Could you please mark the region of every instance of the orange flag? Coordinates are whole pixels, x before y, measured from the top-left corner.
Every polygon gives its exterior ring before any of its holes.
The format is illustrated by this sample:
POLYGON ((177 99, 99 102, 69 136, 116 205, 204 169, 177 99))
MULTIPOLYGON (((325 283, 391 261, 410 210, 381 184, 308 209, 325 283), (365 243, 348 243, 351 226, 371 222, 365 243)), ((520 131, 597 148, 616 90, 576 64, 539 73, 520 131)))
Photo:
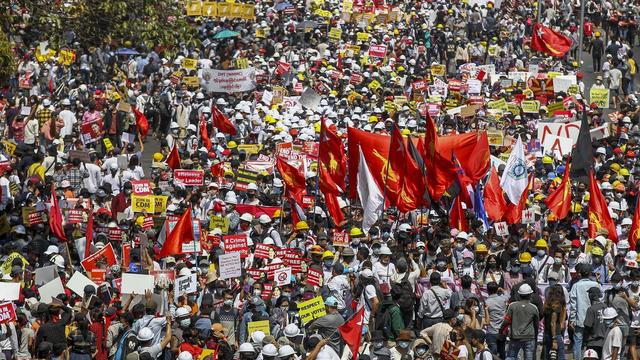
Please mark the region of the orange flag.
POLYGON ((591 238, 595 238, 597 231, 603 228, 608 231, 608 238, 617 243, 618 240, 617 236, 616 227, 610 215, 608 207, 604 198, 596 181, 593 170, 591 170, 589 175, 590 179, 590 185, 589 193, 590 193, 588 217, 588 225, 589 235, 591 238))
POLYGON ((450 212, 450 228, 455 228, 460 231, 469 232, 469 226, 465 215, 465 211, 462 206, 462 199, 458 195, 454 200, 450 212))
POLYGON ((180 218, 173 229, 168 236, 167 236, 159 255, 160 257, 173 256, 182 253, 182 244, 192 242, 194 242, 194 237, 191 213, 191 208, 189 207, 180 218))
POLYGON ((637 242, 640 237, 640 193, 636 197, 636 204, 631 228, 629 234, 628 239, 630 246, 630 250, 636 251, 637 242))
POLYGON ((484 189, 484 201, 485 211, 490 220, 496 221, 500 221, 502 220, 507 209, 507 205, 500 182, 500 177, 495 169, 492 165, 490 174, 484 189))
POLYGON ((547 206, 559 220, 564 219, 568 214, 570 210, 572 197, 571 183, 569 174, 570 168, 570 161, 568 161, 565 167, 564 177, 559 187, 551 194, 544 201, 547 206))
POLYGON ((166 160, 166 163, 168 167, 174 170, 180 168, 181 164, 181 159, 177 148, 175 144, 174 145, 169 155, 166 160))

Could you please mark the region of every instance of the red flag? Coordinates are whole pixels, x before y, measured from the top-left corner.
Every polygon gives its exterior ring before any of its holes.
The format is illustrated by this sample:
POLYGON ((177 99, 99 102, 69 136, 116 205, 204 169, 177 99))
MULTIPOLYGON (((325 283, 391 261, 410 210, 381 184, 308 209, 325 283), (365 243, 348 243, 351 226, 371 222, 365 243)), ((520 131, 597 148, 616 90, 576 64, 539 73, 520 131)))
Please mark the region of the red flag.
POLYGON ((446 191, 456 179, 456 172, 455 165, 449 160, 444 158, 436 151, 433 156, 432 160, 427 160, 429 153, 429 145, 420 138, 417 147, 425 159, 426 175, 427 181, 426 181, 430 196, 433 200, 437 201, 446 191))
POLYGON ((344 220, 344 214, 341 209, 338 200, 338 196, 333 193, 324 193, 325 205, 334 222, 336 225, 341 224, 344 220))
POLYGON ((465 211, 462 206, 463 201, 459 195, 454 200, 450 212, 450 228, 455 228, 460 231, 469 232, 469 226, 465 215, 465 211))
POLYGON ((132 107, 132 110, 135 116, 136 122, 136 126, 142 138, 146 138, 147 135, 149 130, 149 125, 148 120, 144 114, 135 107, 132 107))
POLYGON ((174 145, 169 155, 166 160, 166 163, 168 167, 175 170, 175 169, 179 169, 181 165, 181 159, 176 145, 174 143, 174 145))
POLYGON ((362 306, 354 315, 351 319, 338 327, 338 329, 344 342, 349 348, 352 354, 352 359, 357 360, 359 347, 362 337, 362 331, 364 324, 364 306, 362 306))
POLYGON ((520 223, 522 218, 522 213, 525 207, 528 196, 530 190, 533 186, 533 182, 535 178, 534 173, 530 173, 527 186, 523 192, 518 204, 509 204, 505 213, 505 219, 508 224, 520 223))
POLYGON ((572 194, 570 177, 569 173, 570 169, 570 161, 568 161, 566 165, 563 179, 559 186, 544 201, 547 206, 559 220, 564 219, 569 213, 571 206, 572 194))
POLYGON ((608 238, 617 243, 618 239, 617 236, 616 227, 610 215, 607 204, 596 181, 593 170, 590 170, 590 185, 589 193, 590 193, 588 217, 588 224, 589 236, 595 239, 597 231, 603 228, 608 231, 608 238))
POLYGON ((167 236, 159 255, 160 257, 173 256, 182 253, 182 244, 194 242, 194 238, 191 211, 191 207, 189 207, 180 218, 173 229, 168 236, 167 236))
POLYGON ((322 193, 333 192, 338 194, 346 190, 346 160, 343 143, 337 134, 327 127, 325 121, 321 121, 321 126, 319 147, 318 154, 318 159, 320 167, 320 181, 319 186, 322 193))
POLYGON ((405 140, 402 135, 398 126, 394 124, 391 143, 392 143, 392 151, 390 154, 390 160, 391 166, 400 174, 401 182, 400 190, 397 196, 396 205, 400 212, 408 212, 416 209, 420 207, 424 201, 423 196, 425 192, 425 185, 421 170, 416 161, 412 156, 404 142, 405 140), (397 168, 393 161, 399 161, 397 168), (402 154, 396 153, 402 150, 402 154), (392 155, 395 159, 391 159, 392 155))
POLYGON ((500 179, 495 167, 492 166, 490 174, 484 189, 484 201, 485 211, 490 220, 497 221, 501 221, 507 209, 507 204, 500 183, 500 179))
POLYGON ((282 178, 285 183, 287 191, 294 196, 297 203, 302 203, 301 197, 306 188, 306 181, 304 175, 295 167, 291 165, 281 158, 277 158, 276 163, 277 168, 282 178))
POLYGON ((397 174, 397 181, 399 186, 395 187, 387 186, 386 193, 386 202, 385 207, 389 204, 395 206, 399 206, 399 198, 404 178, 404 164, 406 157, 406 150, 403 138, 399 128, 394 123, 394 128, 391 135, 390 145, 388 157, 388 164, 387 162, 388 169, 385 169, 385 173, 383 179, 383 184, 386 184, 390 174, 397 174))
POLYGON ((213 126, 222 132, 233 136, 237 134, 237 130, 231 121, 214 105, 211 106, 212 114, 213 126))
POLYGON ((91 210, 90 209, 88 219, 85 236, 86 241, 85 246, 85 254, 84 259, 88 258, 90 255, 90 251, 91 245, 93 241, 93 228, 94 224, 93 215, 93 211, 91 210))
POLYGON ((209 138, 206 124, 205 120, 204 113, 202 113, 200 118, 199 125, 200 134, 202 141, 203 145, 209 150, 211 149, 212 145, 210 138, 209 138))
POLYGON ((57 238, 62 241, 67 241, 67 238, 64 232, 62 225, 62 219, 61 210, 59 206, 57 197, 56 192, 55 184, 52 183, 51 188, 51 207, 49 217, 49 221, 50 229, 53 234, 57 238))
POLYGON ((560 33, 556 32, 545 26, 539 23, 534 24, 531 42, 531 49, 537 51, 543 52, 554 57, 563 57, 570 49, 573 43, 570 38, 560 33))
POLYGON ((636 196, 636 204, 632 222, 632 225, 628 236, 628 240, 630 245, 630 250, 636 251, 637 242, 640 237, 640 194, 636 196))

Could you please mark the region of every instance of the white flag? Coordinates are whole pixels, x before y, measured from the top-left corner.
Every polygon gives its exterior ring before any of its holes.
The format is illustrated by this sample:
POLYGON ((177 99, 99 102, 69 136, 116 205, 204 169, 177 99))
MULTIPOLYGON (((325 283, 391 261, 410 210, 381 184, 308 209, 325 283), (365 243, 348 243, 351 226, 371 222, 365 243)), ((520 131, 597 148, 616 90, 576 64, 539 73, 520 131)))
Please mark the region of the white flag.
POLYGON ((516 144, 513 146, 512 151, 507 161, 501 180, 501 185, 511 203, 518 204, 523 192, 528 184, 527 176, 528 176, 523 144, 521 139, 519 136, 516 144))
POLYGON ((384 196, 371 174, 361 148, 360 147, 359 166, 357 178, 357 190, 363 209, 363 224, 362 228, 365 233, 368 233, 368 231, 378 219, 384 207, 384 196))

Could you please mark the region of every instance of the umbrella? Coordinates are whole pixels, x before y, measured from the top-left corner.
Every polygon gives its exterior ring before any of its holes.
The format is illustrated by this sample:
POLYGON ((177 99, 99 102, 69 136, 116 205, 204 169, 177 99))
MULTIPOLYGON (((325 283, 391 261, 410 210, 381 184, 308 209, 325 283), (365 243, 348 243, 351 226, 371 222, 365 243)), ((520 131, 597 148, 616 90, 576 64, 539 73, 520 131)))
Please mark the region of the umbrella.
POLYGON ((275 10, 278 11, 282 11, 289 8, 293 8, 294 7, 291 3, 287 2, 282 2, 275 5, 275 10))
POLYGON ((237 32, 225 29, 217 33, 214 37, 214 39, 222 39, 240 36, 241 35, 237 32))
POLYGON ((117 55, 138 55, 139 53, 139 52, 133 49, 125 48, 120 48, 115 51, 116 56, 117 55))

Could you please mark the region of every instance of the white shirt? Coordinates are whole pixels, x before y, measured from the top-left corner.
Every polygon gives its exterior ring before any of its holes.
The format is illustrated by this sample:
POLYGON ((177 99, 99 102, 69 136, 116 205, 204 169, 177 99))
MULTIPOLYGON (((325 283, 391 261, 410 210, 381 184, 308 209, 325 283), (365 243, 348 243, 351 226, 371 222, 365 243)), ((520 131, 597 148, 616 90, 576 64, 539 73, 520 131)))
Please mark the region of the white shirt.
POLYGON ((77 123, 77 119, 74 113, 69 110, 64 110, 60 112, 58 116, 63 120, 64 125, 60 131, 60 136, 63 137, 68 135, 72 135, 73 131, 73 126, 77 123))
POLYGON ((391 284, 391 279, 396 273, 396 269, 394 264, 390 263, 386 266, 380 262, 376 262, 373 266, 372 270, 376 279, 377 279, 379 283, 385 283, 390 286, 391 284))
POLYGON ((346 306, 344 298, 345 291, 350 291, 350 285, 349 281, 345 275, 339 275, 329 278, 326 284, 328 288, 331 292, 331 295, 335 297, 337 301, 338 305, 338 310, 343 310, 346 306))
POLYGON ((86 163, 82 166, 89 172, 89 177, 83 179, 83 187, 87 189, 89 193, 93 194, 98 191, 98 187, 101 183, 102 179, 102 175, 100 167, 98 165, 90 163, 86 163))
POLYGON ((615 326, 614 328, 610 329, 606 336, 602 351, 602 360, 608 360, 612 359, 612 351, 614 347, 618 348, 618 359, 620 359, 620 352, 622 345, 623 335, 622 337, 622 332, 619 326, 615 326))
POLYGON ((364 324, 368 324, 371 313, 371 307, 373 303, 372 299, 377 296, 376 291, 374 286, 370 284, 365 287, 358 301, 362 305, 365 307, 364 316, 364 324))

